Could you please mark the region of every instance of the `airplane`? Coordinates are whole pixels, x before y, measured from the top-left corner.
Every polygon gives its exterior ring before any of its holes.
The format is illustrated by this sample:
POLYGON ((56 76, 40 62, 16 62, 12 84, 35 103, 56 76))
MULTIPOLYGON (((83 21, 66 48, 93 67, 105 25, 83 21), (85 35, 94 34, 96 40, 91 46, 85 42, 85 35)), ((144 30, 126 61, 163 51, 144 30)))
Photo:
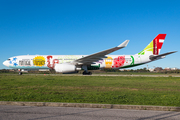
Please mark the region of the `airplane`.
POLYGON ((174 53, 178 51, 176 51, 168 52, 160 55, 160 51, 165 39, 166 35, 167 34, 158 34, 147 46, 145 49, 138 53, 134 55, 107 55, 113 52, 123 48, 126 47, 129 42, 129 40, 125 40, 123 43, 116 47, 115 47, 99 52, 89 55, 26 55, 10 57, 10 58, 3 62, 4 65, 10 68, 17 69, 19 70, 19 75, 22 75, 22 71, 25 70, 49 69, 53 69, 57 72, 64 73, 68 73, 77 72, 81 70, 84 70, 83 75, 89 75, 93 74, 87 70, 108 69, 116 69, 127 68, 136 66, 144 64, 160 59, 165 58, 165 56, 174 53))

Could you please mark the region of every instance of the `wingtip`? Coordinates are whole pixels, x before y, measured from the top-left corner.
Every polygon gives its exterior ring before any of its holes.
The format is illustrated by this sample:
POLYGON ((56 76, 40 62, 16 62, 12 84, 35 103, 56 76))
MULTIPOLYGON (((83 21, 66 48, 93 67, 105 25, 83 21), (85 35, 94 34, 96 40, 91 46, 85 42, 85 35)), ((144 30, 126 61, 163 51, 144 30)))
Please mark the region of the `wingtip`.
POLYGON ((118 46, 116 47, 126 47, 129 42, 129 40, 126 40, 118 46))
POLYGON ((175 53, 179 51, 174 51, 171 53, 175 53))
POLYGON ((171 51, 173 52, 169 52, 170 54, 178 52, 179 51, 171 51))

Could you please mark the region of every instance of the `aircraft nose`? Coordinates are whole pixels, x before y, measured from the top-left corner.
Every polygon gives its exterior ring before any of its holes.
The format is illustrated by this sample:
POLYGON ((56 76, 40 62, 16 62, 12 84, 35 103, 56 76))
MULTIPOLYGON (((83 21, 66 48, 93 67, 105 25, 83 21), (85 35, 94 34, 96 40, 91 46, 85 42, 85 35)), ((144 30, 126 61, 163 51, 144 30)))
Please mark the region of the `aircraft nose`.
POLYGON ((8 61, 4 61, 3 64, 3 65, 8 66, 8 61))

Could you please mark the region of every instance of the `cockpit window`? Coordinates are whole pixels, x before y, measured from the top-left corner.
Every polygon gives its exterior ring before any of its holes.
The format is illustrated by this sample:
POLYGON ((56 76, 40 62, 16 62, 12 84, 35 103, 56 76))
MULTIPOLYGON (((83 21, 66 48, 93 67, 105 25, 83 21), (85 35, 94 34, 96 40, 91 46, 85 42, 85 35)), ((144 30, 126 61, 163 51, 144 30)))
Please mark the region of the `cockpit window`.
POLYGON ((10 61, 10 59, 6 59, 9 61, 10 61))

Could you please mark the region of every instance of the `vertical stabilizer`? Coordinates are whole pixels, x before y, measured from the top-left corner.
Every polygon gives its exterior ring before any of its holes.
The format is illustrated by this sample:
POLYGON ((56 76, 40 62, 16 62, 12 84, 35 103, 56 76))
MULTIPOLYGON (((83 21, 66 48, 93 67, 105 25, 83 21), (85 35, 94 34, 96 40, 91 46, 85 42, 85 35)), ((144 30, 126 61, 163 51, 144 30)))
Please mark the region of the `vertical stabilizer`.
POLYGON ((160 51, 165 39, 166 35, 167 34, 160 34, 156 36, 149 44, 144 50, 137 54, 140 55, 159 55, 160 51))

